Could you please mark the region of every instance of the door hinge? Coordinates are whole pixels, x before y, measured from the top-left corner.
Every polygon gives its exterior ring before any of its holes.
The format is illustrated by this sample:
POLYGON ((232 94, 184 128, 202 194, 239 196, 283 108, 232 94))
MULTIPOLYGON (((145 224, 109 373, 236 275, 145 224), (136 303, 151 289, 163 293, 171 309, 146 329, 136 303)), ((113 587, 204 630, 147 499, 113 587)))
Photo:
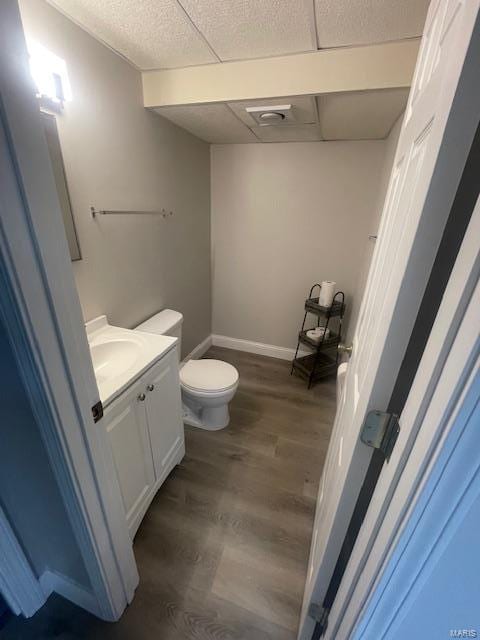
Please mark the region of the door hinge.
POLYGON ((367 415, 363 424, 360 436, 363 443, 369 446, 382 451, 387 461, 391 454, 400 430, 398 415, 377 410, 372 410, 367 415))
POLYGON ((321 637, 327 628, 328 624, 329 609, 325 608, 320 605, 313 602, 309 604, 308 614, 316 623, 315 630, 311 640, 315 640, 321 637))
POLYGON ((98 422, 103 416, 103 405, 101 401, 99 400, 91 409, 94 421, 94 423, 98 422))

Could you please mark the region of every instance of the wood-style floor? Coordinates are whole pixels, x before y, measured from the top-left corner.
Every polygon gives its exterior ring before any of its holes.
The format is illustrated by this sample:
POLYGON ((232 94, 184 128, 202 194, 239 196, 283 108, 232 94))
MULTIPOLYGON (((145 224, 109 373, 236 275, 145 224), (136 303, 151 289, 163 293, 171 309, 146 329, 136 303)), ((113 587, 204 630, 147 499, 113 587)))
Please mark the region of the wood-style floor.
POLYGON ((335 384, 328 380, 307 391, 305 381, 290 376, 289 364, 285 361, 213 347, 206 356, 225 360, 236 366, 240 373, 240 385, 231 407, 231 423, 227 429, 215 432, 186 428, 186 457, 173 472, 157 494, 137 534, 134 545, 141 581, 134 600, 117 624, 103 623, 55 595, 31 620, 14 619, 1 631, 4 640, 23 639, 194 640, 295 640, 307 567, 316 493, 335 411, 335 384))

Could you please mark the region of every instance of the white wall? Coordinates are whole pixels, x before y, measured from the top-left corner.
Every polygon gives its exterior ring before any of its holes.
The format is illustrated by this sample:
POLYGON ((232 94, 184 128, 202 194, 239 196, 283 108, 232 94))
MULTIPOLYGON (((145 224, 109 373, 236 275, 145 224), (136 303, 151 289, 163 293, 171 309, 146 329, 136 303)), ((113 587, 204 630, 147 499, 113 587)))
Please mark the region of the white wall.
POLYGON ((26 33, 66 61, 74 99, 57 119, 67 177, 83 260, 73 264, 85 320, 106 312, 113 324, 132 327, 162 307, 168 306, 184 312, 184 349, 188 352, 211 333, 210 248, 210 189, 208 145, 143 107, 140 73, 42 0, 20 0, 20 7, 26 33), (166 221, 148 216, 112 216, 93 221, 89 211, 91 204, 100 209, 173 210, 175 215, 166 221))
POLYGON ((368 235, 376 232, 377 200, 384 159, 385 142, 381 141, 329 142, 274 144, 217 145, 211 147, 213 307, 213 333, 291 348, 296 347, 296 338, 303 315, 303 303, 311 284, 323 280, 335 280, 347 296, 348 310, 357 294, 356 283, 368 242, 368 235))

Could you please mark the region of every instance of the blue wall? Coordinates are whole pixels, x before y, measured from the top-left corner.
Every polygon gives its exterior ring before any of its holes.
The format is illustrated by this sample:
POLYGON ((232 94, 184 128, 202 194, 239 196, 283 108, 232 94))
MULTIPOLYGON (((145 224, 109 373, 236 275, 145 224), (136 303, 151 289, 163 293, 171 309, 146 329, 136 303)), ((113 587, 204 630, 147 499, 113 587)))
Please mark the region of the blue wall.
POLYGON ((83 586, 90 584, 59 489, 27 396, 4 326, 0 321, 0 386, 2 393, 0 408, 0 502, 38 578, 47 568, 70 577, 83 586))

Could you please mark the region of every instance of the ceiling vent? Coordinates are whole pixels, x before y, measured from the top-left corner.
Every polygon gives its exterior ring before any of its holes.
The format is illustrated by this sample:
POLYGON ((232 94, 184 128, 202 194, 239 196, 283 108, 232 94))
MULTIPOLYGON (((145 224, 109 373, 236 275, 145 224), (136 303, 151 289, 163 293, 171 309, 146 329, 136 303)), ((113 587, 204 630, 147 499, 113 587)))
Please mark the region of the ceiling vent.
POLYGON ((278 105, 260 106, 246 107, 247 113, 252 117, 256 124, 263 126, 276 126, 280 125, 291 124, 295 122, 295 118, 293 112, 292 107, 289 103, 288 105, 278 105))

